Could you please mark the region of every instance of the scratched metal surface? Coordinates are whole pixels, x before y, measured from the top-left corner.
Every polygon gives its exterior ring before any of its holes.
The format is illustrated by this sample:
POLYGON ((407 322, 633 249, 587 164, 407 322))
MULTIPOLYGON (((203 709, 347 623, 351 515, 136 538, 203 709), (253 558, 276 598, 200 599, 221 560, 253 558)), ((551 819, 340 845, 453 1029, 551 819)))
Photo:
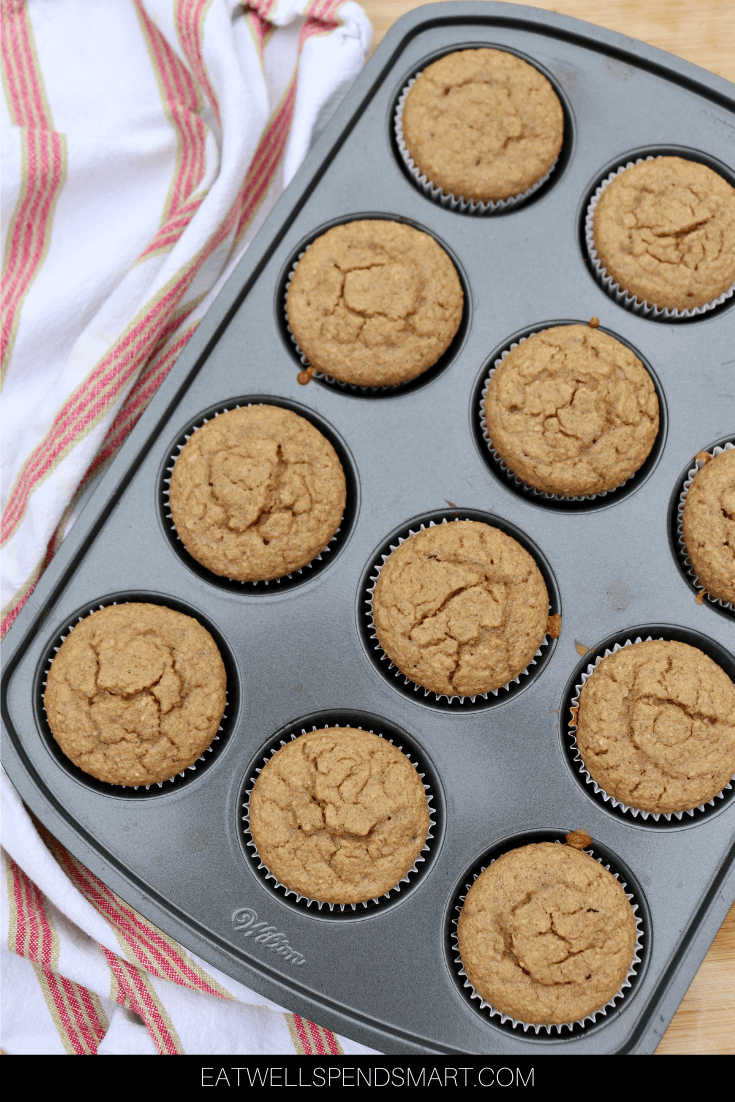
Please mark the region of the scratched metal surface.
POLYGON ((732 373, 735 311, 729 307, 687 324, 662 324, 632 314, 610 300, 591 277, 579 240, 585 199, 605 169, 641 153, 675 150, 735 167, 733 86, 648 46, 555 14, 501 4, 453 3, 413 12, 393 28, 360 77, 100 485, 5 640, 3 763, 26 802, 71 851, 148 918, 225 971, 280 1003, 386 1052, 652 1052, 735 895, 732 844, 735 810, 729 797, 702 817, 657 826, 621 815, 595 799, 574 774, 559 723, 580 661, 574 641, 598 650, 603 641, 659 633, 702 645, 735 676, 735 621, 711 606, 698 606, 672 552, 670 508, 678 479, 696 452, 735 431, 732 373), (447 940, 451 907, 468 871, 495 851, 579 826, 589 830, 596 848, 634 887, 645 920, 644 956, 633 991, 596 1026, 560 1038, 511 1033, 471 1006, 454 974, 447 940), (371 659, 363 619, 365 573, 388 537, 420 517, 452 517, 449 503, 514 529, 543 555, 564 628, 542 665, 513 693, 473 708, 440 706, 404 690, 371 659), (247 779, 279 732, 344 719, 382 730, 412 748, 432 782, 438 825, 423 871, 392 901, 348 917, 302 909, 262 880, 244 845, 241 802, 247 779), (225 739, 206 768, 151 795, 112 791, 77 772, 55 753, 39 705, 47 656, 75 615, 106 601, 144 596, 190 611, 214 629, 227 655, 231 699, 225 739), (168 536, 160 489, 175 441, 205 411, 244 398, 291 403, 340 442, 352 481, 351 517, 324 567, 288 586, 246 591, 221 586, 188 563, 168 536), (586 509, 550 509, 515 493, 488 463, 475 429, 477 389, 491 353, 524 329, 591 317, 638 350, 657 378, 666 416, 655 460, 627 491, 586 509), (303 388, 280 319, 281 289, 289 264, 325 224, 370 214, 403 218, 434 235, 455 257, 468 294, 463 332, 444 368, 415 389, 385 397, 361 397, 314 382, 303 388), (568 109, 567 139, 559 168, 536 200, 502 217, 476 218, 449 212, 418 193, 395 159, 389 120, 401 86, 432 54, 470 44, 492 44, 519 52, 550 74, 568 109))

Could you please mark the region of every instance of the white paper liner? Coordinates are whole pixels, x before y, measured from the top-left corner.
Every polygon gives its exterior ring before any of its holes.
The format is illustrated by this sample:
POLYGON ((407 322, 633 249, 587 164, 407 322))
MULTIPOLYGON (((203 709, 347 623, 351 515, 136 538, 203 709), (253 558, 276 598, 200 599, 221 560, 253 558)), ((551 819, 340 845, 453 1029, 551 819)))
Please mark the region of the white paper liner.
POLYGON ((616 492, 633 479, 638 471, 612 489, 586 495, 564 495, 541 491, 522 480, 504 461, 493 445, 488 430, 485 412, 485 403, 491 379, 501 364, 512 351, 531 337, 546 330, 541 329, 529 334, 510 344, 495 361, 486 378, 481 394, 479 413, 482 434, 491 455, 508 481, 542 501, 564 502, 589 502, 616 492))
POLYGON ((657 160, 662 155, 650 155, 628 162, 609 174, 597 188, 588 206, 585 221, 585 240, 588 253, 593 263, 595 277, 609 296, 619 304, 639 315, 657 320, 679 320, 697 317, 713 310, 735 294, 735 282, 725 291, 709 303, 689 309, 670 309, 657 306, 628 293, 609 275, 600 260, 594 245, 593 229, 595 210, 604 189, 619 175, 635 165, 644 161, 657 160))
MULTIPOLYGON (((637 974, 636 965, 640 963, 643 938, 642 919, 637 913, 639 905, 634 899, 634 895, 627 891, 627 884, 590 848, 583 851, 596 860, 619 881, 633 910, 636 926, 636 939, 632 961, 621 987, 602 1007, 581 1019, 566 1023, 531 1023, 515 1019, 492 1006, 475 990, 465 972, 459 951, 457 929, 458 920, 467 894, 475 881, 495 860, 484 866, 473 877, 473 881, 465 886, 465 894, 460 896, 460 903, 454 908, 458 913, 456 918, 451 919, 454 929, 451 933, 453 950, 456 954, 454 960, 459 966, 458 975, 465 981, 463 986, 469 989, 471 999, 480 1001, 480 1010, 488 1009, 490 1018, 499 1017, 501 1025, 509 1022, 514 1029, 521 1028, 527 1033, 530 1028, 538 1035, 544 1028, 549 1036, 554 1028, 560 1035, 563 1029, 572 1030, 575 1026, 586 1027, 588 1023, 594 1024, 598 1017, 607 1015, 607 1010, 614 1007, 616 1002, 624 997, 627 989, 631 987, 631 978, 637 974)), ((557 840, 556 844, 564 844, 557 840)))
MULTIPOLYGON (((603 655, 598 656, 582 675, 581 681, 575 685, 575 693, 571 702, 574 718, 567 722, 567 727, 572 739, 572 747, 575 752, 575 762, 586 783, 592 786, 595 793, 601 795, 604 802, 610 802, 612 807, 617 808, 635 818, 639 816, 645 821, 650 818, 657 822, 661 817, 670 822, 674 818, 681 821, 684 815, 694 817, 697 812, 704 813, 708 806, 715 807, 715 799, 724 799, 724 792, 732 789, 732 784, 735 779, 735 774, 722 790, 704 803, 690 809, 668 813, 657 813, 630 806, 606 792, 591 776, 585 765, 576 740, 577 725, 576 720, 579 699, 583 686, 603 659, 626 647, 643 642, 653 641, 653 636, 648 636, 645 640, 638 636, 634 640, 628 639, 622 644, 616 643, 611 649, 607 648, 603 655)), ((669 642, 662 637, 658 637, 658 641, 669 642)))
MULTIPOLYGON (((249 403, 243 407, 238 404, 229 405, 198 421, 185 436, 184 441, 176 446, 175 453, 170 456, 171 465, 165 469, 168 477, 163 480, 165 505, 166 510, 165 517, 170 525, 170 532, 185 549, 194 561, 199 562, 186 548, 178 533, 172 517, 170 502, 170 484, 173 470, 180 453, 193 434, 206 423, 222 414, 241 408, 250 408, 255 405, 267 405, 267 403, 249 403)), ((210 570, 213 579, 223 578, 232 583, 250 587, 267 586, 271 583, 278 585, 285 580, 293 580, 294 576, 302 574, 304 570, 312 570, 315 562, 322 562, 322 556, 330 552, 340 533, 344 517, 328 543, 314 559, 295 570, 276 578, 254 581, 234 579, 210 570)), ((203 563, 198 564, 208 570, 203 563)))
MULTIPOLYGON (((112 788, 132 789, 134 791, 144 788, 147 792, 156 787, 161 790, 167 782, 172 784, 180 777, 185 777, 188 771, 197 771, 195 762, 165 781, 159 781, 149 785, 135 785, 131 786, 102 781, 91 773, 87 773, 74 763, 65 753, 67 760, 89 778, 112 788)), ((218 748, 213 744, 219 741, 227 715, 229 704, 228 694, 226 688, 226 696, 225 709, 218 728, 210 744, 197 759, 198 762, 207 762, 207 754, 211 754, 218 748)), ((77 624, 87 619, 87 616, 79 615, 75 622, 71 623, 58 638, 58 645, 54 646, 54 658, 62 644, 77 624)), ((151 603, 142 601, 132 601, 120 602, 114 601, 107 604, 100 604, 88 610, 88 615, 107 607, 115 607, 118 603, 128 604, 151 603)), ((50 668, 53 661, 51 656, 44 674, 43 688, 45 689, 50 668)), ((51 727, 46 712, 44 700, 43 705, 47 724, 51 732, 51 727)), ((55 743, 63 753, 59 744, 55 743)))
MULTIPOLYGON (((317 900, 301 894, 281 882, 262 860, 250 832, 249 809, 251 795, 258 776, 264 767, 280 748, 288 744, 286 739, 281 739, 278 747, 274 747, 263 758, 263 765, 255 769, 255 775, 250 777, 250 786, 246 791, 247 800, 242 805, 245 810, 242 820, 246 824, 243 829, 249 840, 245 844, 253 850, 253 856, 258 860, 258 870, 265 870, 265 881, 272 881, 272 887, 283 890, 286 896, 293 895, 297 903, 305 902, 308 909, 313 903, 319 911, 326 906, 331 913, 336 909, 343 913, 347 908, 354 912, 360 906, 366 910, 370 903, 379 905, 382 899, 390 898, 393 893, 400 893, 401 885, 409 882, 411 876, 418 873, 418 865, 427 859, 422 855, 430 851, 429 840, 433 839, 432 829, 436 828, 435 810, 432 806, 433 795, 428 784, 424 783, 425 774, 420 771, 419 763, 411 759, 410 754, 404 750, 402 746, 397 746, 416 770, 425 790, 429 813, 429 825, 426 841, 414 863, 397 884, 382 895, 357 903, 340 904, 317 900)), ((299 735, 291 733, 289 740, 294 741, 307 733, 306 728, 302 728, 299 735)), ((370 728, 368 732, 384 739, 383 734, 370 728)), ((311 731, 329 729, 312 725, 311 731)), ((387 739, 391 744, 396 745, 393 739, 387 739)), ((360 725, 355 730, 365 730, 360 725)), ((344 726, 336 723, 337 728, 344 726)))
POLYGON ((543 176, 520 194, 496 201, 484 201, 469 199, 446 192, 438 186, 434 185, 415 163, 408 150, 404 141, 402 120, 406 99, 413 85, 424 70, 421 70, 414 75, 403 89, 396 108, 394 119, 394 131, 400 155, 412 178, 423 193, 433 201, 453 211, 475 215, 491 215, 510 210, 525 201, 547 182, 558 163, 558 156, 543 176))
MULTIPOLYGON (((467 700, 473 704, 479 699, 488 700, 490 696, 497 697, 500 692, 510 690, 512 684, 520 684, 521 677, 528 676, 531 671, 531 667, 536 665, 536 659, 542 656, 541 648, 549 644, 549 638, 545 633, 534 656, 526 668, 504 685, 486 692, 467 697, 459 695, 438 694, 418 684, 404 674, 388 657, 379 643, 373 617, 373 597, 378 578, 385 562, 398 547, 412 536, 426 529, 427 525, 421 523, 417 529, 409 529, 407 536, 399 536, 396 543, 389 545, 390 549, 388 554, 381 554, 382 563, 375 563, 372 569, 366 598, 368 624, 371 639, 375 640, 374 650, 379 653, 380 661, 388 661, 388 670, 395 670, 394 676, 404 678, 404 684, 412 686, 416 692, 423 690, 424 697, 431 697, 437 701, 444 699, 451 704, 456 702, 461 706, 467 700)), ((451 522, 444 518, 440 523, 457 523, 461 518, 454 518, 451 522)), ((436 527, 436 522, 430 520, 428 528, 436 527)))
MULTIPOLYGON (((388 393, 401 390, 416 379, 420 379, 423 372, 411 379, 399 384, 368 386, 353 384, 341 380, 315 369, 312 378, 357 394, 372 395, 388 393)), ((287 308, 288 291, 297 266, 307 250, 303 250, 292 265, 287 278, 283 303, 283 313, 286 327, 297 356, 306 369, 312 365, 299 345, 289 323, 287 308)), ((431 370, 432 365, 424 370, 431 370)))
MULTIPOLYGON (((691 580, 693 585, 699 592, 703 592, 705 597, 709 603, 715 604, 728 611, 735 612, 735 607, 731 602, 711 596, 700 581, 688 554, 683 534, 683 514, 688 492, 696 474, 706 463, 697 459, 694 466, 689 470, 679 497, 679 503, 677 509, 677 549, 679 558, 691 580)), ((713 457, 725 451, 735 449, 735 442, 728 442, 723 446, 715 446, 710 453, 713 457)))

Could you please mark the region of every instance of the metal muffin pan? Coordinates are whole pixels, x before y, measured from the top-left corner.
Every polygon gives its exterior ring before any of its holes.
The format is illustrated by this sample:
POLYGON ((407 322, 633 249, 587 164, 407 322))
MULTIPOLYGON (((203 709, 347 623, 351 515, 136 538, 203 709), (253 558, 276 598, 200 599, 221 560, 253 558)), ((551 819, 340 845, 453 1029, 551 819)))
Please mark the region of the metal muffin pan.
POLYGON ((641 150, 675 149, 735 167, 735 90, 723 80, 646 45, 556 14, 506 4, 450 3, 415 10, 394 26, 350 91, 98 487, 7 636, 2 700, 5 766, 26 803, 73 853, 145 916, 210 962, 275 1001, 382 1051, 401 1053, 620 1053, 653 1051, 735 896, 734 799, 724 799, 705 814, 659 824, 616 813, 574 774, 565 711, 584 645, 590 663, 609 640, 651 634, 710 640, 713 653, 733 651, 733 618, 696 598, 677 561, 669 509, 680 475, 700 448, 733 432, 735 316, 731 303, 690 322, 664 323, 635 314, 612 300, 594 279, 581 242, 587 198, 606 167, 641 150), (596 850, 633 885, 645 926, 642 960, 630 992, 592 1026, 556 1035, 524 1033, 492 1020, 460 989, 451 947, 452 919, 467 873, 506 847, 585 828, 596 850), (235 667, 225 734, 206 766, 178 782, 137 792, 99 785, 61 760, 49 739, 41 699, 49 652, 78 615, 105 602, 143 597, 187 609, 217 630, 235 667), (438 706, 377 668, 365 619, 365 582, 386 541, 426 519, 466 514, 493 515, 540 550, 563 620, 562 633, 522 685, 477 707, 438 706), (420 873, 382 905, 340 913, 297 904, 265 878, 247 847, 242 802, 255 768, 284 734, 312 724, 312 716, 358 716, 361 725, 405 741, 431 779, 437 827, 420 873), (592 317, 640 352, 655 374, 667 410, 653 462, 620 493, 567 509, 516 491, 492 461, 478 426, 477 389, 492 354, 519 334, 561 319, 592 317), (169 528, 163 485, 178 441, 202 418, 238 402, 273 400, 298 410, 337 441, 347 467, 350 503, 334 550, 292 582, 266 586, 223 584, 190 562, 169 528), (467 292, 463 330, 444 364, 411 387, 371 396, 320 382, 297 385, 300 363, 283 321, 283 283, 299 249, 323 227, 367 215, 405 220, 443 241, 457 259, 467 292), (483 44, 507 49, 537 62, 561 92, 569 125, 562 157, 547 183, 525 203, 501 215, 467 215, 442 207, 415 188, 396 154, 392 112, 403 85, 428 60, 450 50, 483 44))

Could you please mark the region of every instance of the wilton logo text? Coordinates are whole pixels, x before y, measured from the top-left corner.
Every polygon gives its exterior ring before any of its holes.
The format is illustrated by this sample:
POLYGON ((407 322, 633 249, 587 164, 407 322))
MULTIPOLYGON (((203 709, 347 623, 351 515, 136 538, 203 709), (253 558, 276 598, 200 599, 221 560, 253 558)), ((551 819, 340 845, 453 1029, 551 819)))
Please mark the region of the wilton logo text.
POLYGON ((286 935, 263 920, 259 921, 257 913, 252 907, 242 907, 235 910, 232 916, 235 932, 245 931, 245 937, 254 937, 256 942, 268 949, 280 955, 297 966, 303 965, 306 961, 303 955, 289 945, 286 935))

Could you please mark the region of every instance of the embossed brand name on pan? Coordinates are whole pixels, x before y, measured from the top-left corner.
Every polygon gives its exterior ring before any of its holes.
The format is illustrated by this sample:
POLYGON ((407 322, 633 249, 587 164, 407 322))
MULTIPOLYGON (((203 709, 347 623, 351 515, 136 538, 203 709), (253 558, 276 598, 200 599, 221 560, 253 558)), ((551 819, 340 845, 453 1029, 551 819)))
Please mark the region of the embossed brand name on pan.
POLYGON ((247 907, 241 907, 234 911, 232 917, 235 932, 245 932, 244 937, 254 937, 255 941, 269 950, 277 953, 293 964, 300 966, 306 963, 306 958, 288 943, 287 935, 268 924, 266 920, 259 920, 257 912, 253 908, 247 907))

